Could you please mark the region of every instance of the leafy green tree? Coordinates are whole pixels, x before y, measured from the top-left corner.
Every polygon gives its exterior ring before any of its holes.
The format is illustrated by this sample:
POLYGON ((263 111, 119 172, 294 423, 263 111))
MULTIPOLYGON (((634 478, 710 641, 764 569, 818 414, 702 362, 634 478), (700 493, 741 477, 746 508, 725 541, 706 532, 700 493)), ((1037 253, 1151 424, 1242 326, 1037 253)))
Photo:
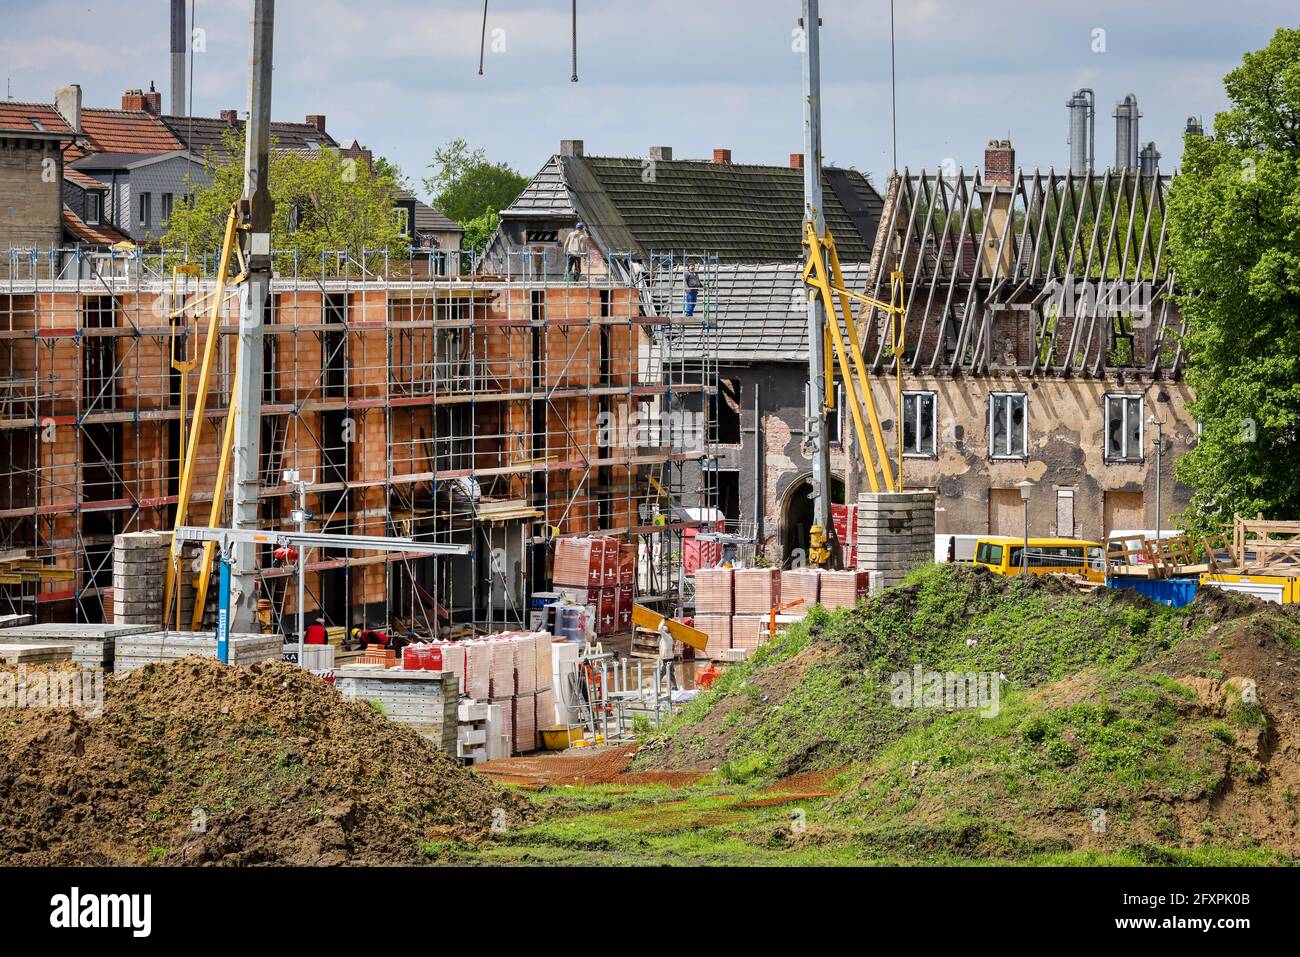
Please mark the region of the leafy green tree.
MULTIPOLYGON (((365 161, 341 157, 336 151, 322 150, 312 155, 273 152, 270 164, 270 190, 274 204, 272 238, 277 270, 293 271, 295 249, 298 271, 309 275, 323 269, 330 273, 343 271, 347 264, 339 252, 346 249, 355 264, 366 249, 369 269, 382 268, 385 248, 398 255, 408 246, 393 210, 393 195, 397 187, 393 164, 376 162, 374 170, 365 161)), ((212 183, 195 190, 187 201, 176 206, 161 244, 178 259, 208 257, 219 251, 229 208, 243 193, 243 139, 228 133, 224 155, 210 150, 205 157, 212 183)))
POLYGON ((463 139, 457 138, 436 150, 430 168, 434 173, 423 182, 433 199, 433 205, 449 218, 468 229, 470 222, 482 217, 485 212, 497 213, 506 208, 516 199, 529 180, 504 163, 489 163, 483 148, 471 149, 463 139))
POLYGON ((463 239, 463 245, 464 249, 476 252, 481 252, 498 228, 500 220, 496 211, 488 209, 484 213, 461 224, 465 231, 463 239))
POLYGON ((1181 293, 1178 302, 1187 321, 1187 380, 1196 395, 1192 410, 1204 428, 1196 448, 1178 462, 1178 475, 1195 489, 1191 507, 1183 517, 1189 527, 1203 528, 1230 518, 1234 511, 1252 517, 1259 511, 1274 519, 1300 519, 1300 99, 1300 29, 1278 29, 1267 48, 1244 55, 1242 64, 1224 78, 1231 108, 1215 117, 1213 138, 1186 137, 1183 173, 1174 181, 1169 198, 1169 255, 1181 293))

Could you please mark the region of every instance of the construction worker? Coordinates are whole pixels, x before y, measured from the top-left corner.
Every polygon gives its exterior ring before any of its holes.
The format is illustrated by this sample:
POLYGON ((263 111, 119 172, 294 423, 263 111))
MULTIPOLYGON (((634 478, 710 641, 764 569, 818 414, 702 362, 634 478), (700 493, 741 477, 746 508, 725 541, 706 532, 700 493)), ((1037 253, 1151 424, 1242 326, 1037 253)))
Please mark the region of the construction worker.
POLYGON ((685 271, 685 283, 686 287, 685 302, 685 316, 689 317, 693 316, 701 286, 701 282, 697 270, 699 265, 692 259, 687 263, 685 271))
POLYGON ((674 663, 677 659, 675 652, 675 640, 670 633, 667 626, 667 618, 659 625, 659 658, 656 676, 656 693, 660 685, 661 677, 666 670, 667 685, 669 692, 677 690, 677 685, 674 670, 674 663))
POLYGON ((581 279, 582 265, 589 248, 589 237, 585 223, 580 221, 567 237, 564 244, 564 249, 566 261, 565 274, 566 281, 581 279))
POLYGON ((324 619, 319 617, 307 626, 304 639, 304 644, 312 644, 323 645, 328 643, 328 636, 325 625, 324 619))

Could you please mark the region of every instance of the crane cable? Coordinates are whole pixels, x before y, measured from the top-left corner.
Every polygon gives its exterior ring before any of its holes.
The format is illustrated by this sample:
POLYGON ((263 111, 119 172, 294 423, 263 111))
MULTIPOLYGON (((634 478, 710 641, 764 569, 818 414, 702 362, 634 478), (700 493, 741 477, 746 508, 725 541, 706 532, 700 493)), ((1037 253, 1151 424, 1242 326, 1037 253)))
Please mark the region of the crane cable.
POLYGON ((486 30, 487 22, 488 0, 484 0, 483 18, 480 47, 480 57, 478 75, 484 75, 484 57, 486 30))

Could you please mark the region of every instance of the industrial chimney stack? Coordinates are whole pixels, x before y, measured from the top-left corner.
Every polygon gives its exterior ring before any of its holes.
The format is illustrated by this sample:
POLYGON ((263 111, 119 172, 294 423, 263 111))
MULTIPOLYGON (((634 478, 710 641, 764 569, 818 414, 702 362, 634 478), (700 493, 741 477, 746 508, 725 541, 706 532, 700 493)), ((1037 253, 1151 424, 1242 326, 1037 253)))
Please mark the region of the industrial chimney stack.
POLYGON ((170 9, 171 55, 171 84, 170 88, 171 102, 170 115, 179 116, 186 116, 186 54, 188 46, 188 33, 186 19, 185 0, 171 0, 170 9))
POLYGON ((1137 170, 1139 166, 1139 119, 1141 115, 1135 95, 1131 93, 1118 103, 1113 115, 1116 121, 1116 149, 1115 170, 1137 170))
POLYGON ((1076 91, 1067 102, 1070 117, 1069 136, 1070 157, 1069 170, 1074 173, 1092 172, 1095 161, 1095 95, 1093 89, 1083 88, 1076 91))

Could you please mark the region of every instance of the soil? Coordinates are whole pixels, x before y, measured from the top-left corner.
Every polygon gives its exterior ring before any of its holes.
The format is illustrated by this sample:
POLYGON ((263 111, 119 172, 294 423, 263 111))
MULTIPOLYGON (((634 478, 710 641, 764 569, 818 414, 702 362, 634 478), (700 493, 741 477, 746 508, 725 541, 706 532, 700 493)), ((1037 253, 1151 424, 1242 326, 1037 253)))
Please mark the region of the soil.
POLYGON ((194 656, 106 680, 103 712, 94 717, 68 709, 11 709, 0 715, 0 865, 169 864, 268 865, 394 864, 419 862, 422 841, 475 840, 489 833, 495 819, 529 820, 527 802, 466 770, 412 730, 389 720, 364 703, 347 700, 332 686, 295 667, 275 661, 237 668, 194 656))

